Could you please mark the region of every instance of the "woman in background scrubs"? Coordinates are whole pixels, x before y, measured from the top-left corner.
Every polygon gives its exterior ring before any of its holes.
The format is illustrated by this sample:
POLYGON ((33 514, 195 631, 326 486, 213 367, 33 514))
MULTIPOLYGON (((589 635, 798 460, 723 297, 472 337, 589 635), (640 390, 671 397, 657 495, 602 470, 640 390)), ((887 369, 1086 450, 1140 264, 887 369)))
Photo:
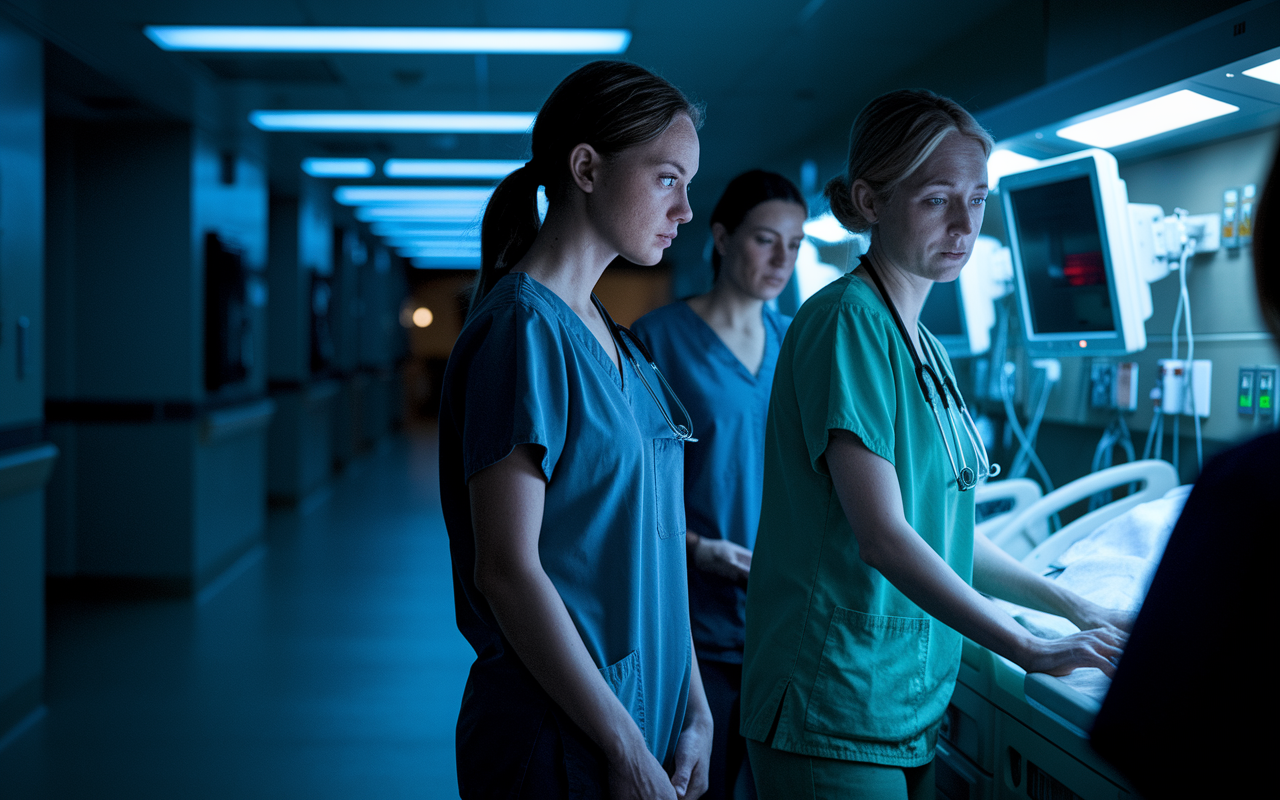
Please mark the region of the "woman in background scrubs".
POLYGON ((753 169, 732 180, 712 212, 710 223, 714 241, 712 259, 715 281, 710 292, 666 305, 638 320, 633 327, 688 409, 699 441, 686 447, 684 469, 690 614, 699 667, 715 724, 707 799, 732 797, 735 780, 745 760, 745 742, 739 733, 738 703, 745 624, 746 585, 759 517, 763 478, 765 422, 777 353, 790 320, 765 304, 777 297, 792 276, 808 209, 799 189, 780 174, 753 169))
POLYGON ((541 108, 532 135, 533 159, 498 185, 487 207, 482 230, 482 266, 470 314, 446 368, 440 426, 441 495, 453 559, 457 624, 477 653, 464 693, 457 728, 458 783, 462 798, 696 798, 705 788, 712 724, 692 650, 687 607, 681 474, 684 432, 666 416, 645 384, 662 392, 659 378, 618 330, 591 291, 603 271, 618 255, 639 264, 656 264, 690 213, 686 188, 698 167, 700 110, 672 85, 636 65, 595 61, 564 79, 541 108), (539 224, 537 187, 545 186, 549 206, 539 224))
POLYGON ((969 257, 983 218, 991 138, 961 106, 929 92, 901 91, 877 98, 861 112, 853 127, 847 172, 825 190, 834 214, 850 231, 871 233, 871 248, 856 270, 816 293, 799 309, 783 344, 772 391, 766 442, 765 492, 748 596, 741 720, 761 798, 862 797, 893 800, 934 796, 932 762, 938 726, 954 688, 963 635, 1030 670, 1062 675, 1078 667, 1099 667, 1110 674, 1123 642, 1123 615, 1093 605, 1027 570, 974 531, 974 493, 953 463, 981 466, 980 442, 966 435, 963 418, 957 423, 959 396, 952 390, 945 407, 921 365, 953 385, 955 376, 939 343, 917 321, 932 283, 955 280, 969 257), (1084 631, 1058 640, 1037 639, 978 591, 1068 617, 1084 631))

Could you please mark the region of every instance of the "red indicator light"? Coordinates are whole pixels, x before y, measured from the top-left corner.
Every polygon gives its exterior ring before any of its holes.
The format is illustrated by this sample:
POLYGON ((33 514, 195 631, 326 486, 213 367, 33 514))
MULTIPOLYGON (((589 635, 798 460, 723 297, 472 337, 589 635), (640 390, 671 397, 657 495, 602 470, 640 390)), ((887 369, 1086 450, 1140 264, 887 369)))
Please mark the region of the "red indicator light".
POLYGON ((1066 254, 1064 258, 1063 274, 1069 286, 1076 287, 1105 284, 1106 280, 1105 264, 1101 250, 1081 253, 1066 254))

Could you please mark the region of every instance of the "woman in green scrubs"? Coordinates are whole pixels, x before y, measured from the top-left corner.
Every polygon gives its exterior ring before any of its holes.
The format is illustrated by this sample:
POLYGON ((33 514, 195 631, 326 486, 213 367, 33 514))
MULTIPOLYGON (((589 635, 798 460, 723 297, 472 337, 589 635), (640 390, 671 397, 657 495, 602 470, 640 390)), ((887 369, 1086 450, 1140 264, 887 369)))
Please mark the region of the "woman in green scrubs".
POLYGON ((853 126, 848 170, 825 189, 834 214, 849 230, 871 233, 871 249, 857 269, 814 295, 799 311, 783 343, 772 391, 767 429, 763 505, 748 595, 741 721, 761 798, 828 797, 920 798, 933 795, 932 761, 938 726, 953 690, 964 636, 1030 670, 1062 675, 1079 667, 1099 667, 1110 675, 1124 641, 1125 614, 1098 607, 1030 572, 974 531, 973 483, 987 476, 986 455, 955 389, 951 364, 936 340, 917 320, 933 282, 955 280, 970 255, 983 218, 991 138, 961 106, 927 91, 899 91, 880 97, 863 110, 853 126), (1036 638, 978 592, 1066 616, 1083 631, 1057 641, 1036 638))

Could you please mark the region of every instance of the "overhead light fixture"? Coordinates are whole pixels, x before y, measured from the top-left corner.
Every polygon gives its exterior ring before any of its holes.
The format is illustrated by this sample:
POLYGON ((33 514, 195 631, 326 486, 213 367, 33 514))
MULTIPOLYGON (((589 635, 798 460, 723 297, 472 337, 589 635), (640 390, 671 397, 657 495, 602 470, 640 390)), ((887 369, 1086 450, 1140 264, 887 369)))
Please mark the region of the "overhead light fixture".
POLYGON ((988 161, 988 186, 993 189, 997 186, 1000 179, 1008 175, 1027 171, 1040 165, 1040 160, 1005 149, 998 149, 993 151, 988 161))
POLYGON ((848 231, 835 217, 832 213, 828 211, 803 223, 803 234, 830 244, 836 244, 854 238, 854 234, 848 231))
POLYGON ((1275 84, 1280 84, 1280 58, 1243 71, 1243 75, 1275 84))
POLYGON ((383 173, 390 178, 456 178, 501 179, 523 166, 525 162, 512 160, 419 159, 388 159, 383 166, 383 173))
POLYGON ((580 29, 312 27, 190 26, 145 26, 144 34, 162 49, 173 51, 272 52, 342 52, 536 54, 623 53, 629 45, 631 32, 625 29, 580 29))
POLYGON ((479 235, 479 225, 461 225, 456 222, 435 222, 409 221, 379 221, 371 224, 371 231, 374 236, 385 237, 460 238, 479 235))
POLYGON ((435 222, 457 223, 462 222, 478 222, 483 212, 483 206, 462 204, 423 205, 418 204, 359 206, 355 211, 355 218, 362 222, 401 221, 409 221, 422 223, 435 222))
POLYGON ((257 110, 250 113, 249 120, 255 127, 267 131, 383 132, 398 133, 502 133, 519 134, 527 132, 536 118, 536 112, 417 112, 393 111, 291 111, 257 110))
POLYGON ((1185 89, 1060 129, 1055 133, 1058 137, 1105 149, 1126 144, 1238 111, 1239 107, 1185 89))
POLYGON ((307 158, 302 161, 302 168, 305 173, 314 177, 332 177, 355 178, 371 177, 375 171, 375 166, 371 160, 363 158, 307 158))
POLYGON ((383 237, 388 245, 394 248, 425 246, 443 243, 455 243, 462 242, 479 244, 478 234, 450 235, 420 234, 396 234, 383 237))
POLYGON ((333 197, 339 204, 351 206, 394 204, 448 204, 452 203, 469 204, 474 206, 483 205, 493 193, 492 187, 423 186, 406 187, 400 186, 340 186, 334 190, 333 197))

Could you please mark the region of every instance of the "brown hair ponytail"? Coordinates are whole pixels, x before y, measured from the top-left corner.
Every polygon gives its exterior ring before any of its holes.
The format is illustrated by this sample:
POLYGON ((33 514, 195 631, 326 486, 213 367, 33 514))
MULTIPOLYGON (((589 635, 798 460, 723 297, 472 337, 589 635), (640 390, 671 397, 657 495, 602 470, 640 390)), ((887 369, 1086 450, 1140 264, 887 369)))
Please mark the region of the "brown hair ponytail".
POLYGON ((540 226, 537 205, 537 188, 544 185, 549 204, 562 201, 571 187, 568 156, 580 144, 588 144, 606 158, 630 147, 646 143, 663 134, 678 114, 686 114, 697 129, 702 123, 702 110, 673 85, 638 65, 617 61, 596 61, 583 66, 562 81, 543 104, 532 129, 532 160, 502 181, 491 196, 483 218, 481 233, 481 266, 471 304, 473 310, 500 279, 528 253, 540 226))

